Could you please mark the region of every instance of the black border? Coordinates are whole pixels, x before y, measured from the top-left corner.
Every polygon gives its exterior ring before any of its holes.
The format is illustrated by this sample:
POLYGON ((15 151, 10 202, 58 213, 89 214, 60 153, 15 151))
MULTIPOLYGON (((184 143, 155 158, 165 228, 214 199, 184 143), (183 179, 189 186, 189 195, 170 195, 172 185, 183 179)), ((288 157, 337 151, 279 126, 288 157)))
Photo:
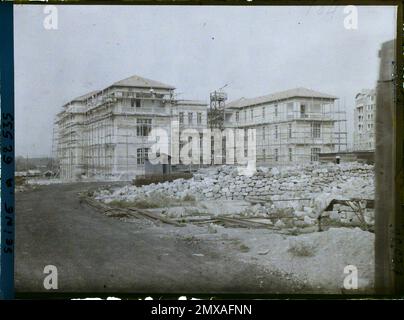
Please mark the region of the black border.
POLYGON ((1 195, 1 269, 0 294, 3 299, 12 299, 14 296, 14 246, 15 236, 14 193, 14 172, 15 168, 14 163, 14 77, 13 16, 13 4, 9 2, 7 3, 0 3, 0 38, 1 42, 0 51, 0 65, 1 81, 0 79, 1 90, 0 94, 1 100, 1 195))

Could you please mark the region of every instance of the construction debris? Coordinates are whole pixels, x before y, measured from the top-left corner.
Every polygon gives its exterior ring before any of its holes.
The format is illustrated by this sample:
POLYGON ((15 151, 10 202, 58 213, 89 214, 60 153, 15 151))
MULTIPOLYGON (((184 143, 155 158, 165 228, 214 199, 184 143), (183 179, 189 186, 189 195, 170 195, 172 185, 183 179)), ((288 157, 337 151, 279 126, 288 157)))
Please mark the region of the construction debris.
POLYGON ((159 221, 164 223, 171 224, 177 226, 182 226, 182 224, 170 219, 160 215, 136 208, 121 208, 115 207, 102 203, 91 198, 86 195, 82 195, 81 201, 94 208, 102 212, 106 215, 111 217, 124 218, 145 218, 152 221, 159 221))
POLYGON ((189 223, 220 223, 239 227, 285 229, 292 229, 317 226, 320 231, 326 225, 358 226, 367 231, 373 223, 373 201, 374 195, 373 166, 359 163, 344 163, 338 164, 312 164, 268 169, 260 167, 253 176, 238 175, 238 167, 224 166, 199 170, 190 180, 178 179, 173 181, 136 187, 132 185, 110 190, 100 190, 94 193, 95 199, 106 204, 121 202, 128 206, 143 203, 154 209, 143 210, 146 212, 152 212, 189 223), (266 219, 262 220, 250 220, 257 218, 266 219))

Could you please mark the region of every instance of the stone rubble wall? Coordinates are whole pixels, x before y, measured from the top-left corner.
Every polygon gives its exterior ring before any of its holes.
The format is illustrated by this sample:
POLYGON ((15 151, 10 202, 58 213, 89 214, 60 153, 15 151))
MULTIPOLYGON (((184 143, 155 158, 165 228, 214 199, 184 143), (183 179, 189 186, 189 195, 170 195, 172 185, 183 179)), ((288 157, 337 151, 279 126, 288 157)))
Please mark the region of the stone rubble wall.
MULTIPOLYGON (((306 224, 314 224, 314 220, 326 207, 332 199, 348 199, 352 198, 369 199, 374 199, 374 171, 373 166, 359 163, 343 163, 338 165, 334 164, 310 164, 276 168, 258 168, 256 173, 251 176, 240 175, 237 167, 231 166, 213 167, 202 169, 195 173, 193 178, 188 180, 180 179, 174 181, 148 185, 140 187, 126 186, 115 191, 103 190, 96 194, 96 198, 105 202, 109 202, 113 200, 124 201, 134 201, 139 198, 153 197, 157 194, 176 199, 194 198, 198 201, 227 200, 261 200, 266 202, 251 205, 250 210, 252 214, 263 215, 278 209, 289 210, 289 213, 302 218, 306 224)), ((350 208, 342 205, 334 205, 334 211, 324 213, 332 220, 343 222, 349 222, 357 218, 350 208)), ((373 223, 373 210, 366 210, 365 218, 368 223, 373 223)))

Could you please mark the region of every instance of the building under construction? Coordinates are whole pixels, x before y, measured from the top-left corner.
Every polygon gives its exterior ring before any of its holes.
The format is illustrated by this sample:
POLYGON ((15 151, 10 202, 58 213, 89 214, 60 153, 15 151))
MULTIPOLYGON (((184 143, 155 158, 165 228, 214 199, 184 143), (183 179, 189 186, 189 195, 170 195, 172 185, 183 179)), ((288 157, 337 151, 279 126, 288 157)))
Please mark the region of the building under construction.
MULTIPOLYGON (((179 123, 180 129, 190 128, 200 130, 207 127, 207 104, 197 101, 175 99, 175 87, 137 76, 133 76, 117 82, 102 90, 92 92, 74 99, 63 106, 63 110, 57 115, 55 123, 54 141, 59 167, 59 174, 62 179, 78 179, 84 177, 117 177, 127 179, 137 175, 146 173, 149 162, 148 157, 151 145, 157 142, 150 138, 149 134, 153 128, 158 128, 170 133, 173 121, 179 123)), ((158 171, 164 172, 170 168, 163 164, 158 171)), ((168 145, 167 150, 172 146, 168 145)))
POLYGON ((337 97, 304 88, 298 88, 254 98, 244 98, 225 104, 224 127, 229 128, 256 129, 256 159, 257 165, 284 165, 315 161, 319 161, 319 154, 345 150, 347 143, 346 119, 344 110, 340 110, 337 97))

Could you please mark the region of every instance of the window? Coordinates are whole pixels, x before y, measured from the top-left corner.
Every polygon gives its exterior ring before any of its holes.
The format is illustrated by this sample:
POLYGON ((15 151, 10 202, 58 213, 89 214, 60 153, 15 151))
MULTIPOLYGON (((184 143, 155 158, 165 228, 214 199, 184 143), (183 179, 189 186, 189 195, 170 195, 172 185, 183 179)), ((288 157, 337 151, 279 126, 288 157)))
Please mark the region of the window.
POLYGON ((250 118, 252 122, 254 117, 254 112, 253 111, 255 110, 251 109, 250 112, 250 118))
POLYGON ((184 112, 180 112, 179 115, 179 123, 182 124, 184 123, 184 112))
POLYGON ((148 136, 151 130, 152 119, 137 119, 137 136, 148 136))
POLYGON ((278 117, 278 106, 279 105, 275 104, 274 109, 274 116, 277 117, 278 117))
POLYGON ((247 110, 244 110, 244 120, 246 123, 247 119, 247 110))
POLYGON ((197 124, 200 125, 202 124, 202 113, 197 113, 197 124))
POLYGON ((288 137, 291 138, 292 138, 292 125, 290 122, 288 125, 288 137))
POLYGON ((305 118, 307 117, 306 110, 306 106, 303 104, 301 104, 300 107, 300 112, 301 118, 305 118))
POLYGON ((291 103, 287 103, 287 114, 288 118, 292 118, 294 117, 293 110, 293 106, 294 108, 293 102, 289 102, 291 103))
POLYGON ((236 121, 238 124, 239 120, 239 112, 236 112, 236 121))
POLYGON ((278 125, 275 125, 274 131, 275 129, 274 134, 275 139, 278 139, 278 125))
POLYGON ((279 159, 279 155, 277 147, 276 149, 274 149, 275 160, 277 163, 279 159))
POLYGON ((263 149, 263 159, 265 162, 266 158, 266 151, 267 150, 263 149))
POLYGON ((319 123, 311 123, 311 132, 312 138, 320 138, 321 132, 321 124, 319 123))
POLYGON ((193 113, 192 112, 188 112, 188 124, 192 124, 193 120, 193 113))
POLYGON ((148 148, 138 148, 137 151, 137 164, 139 165, 143 165, 145 162, 145 160, 148 160, 148 156, 149 150, 148 148))
POLYGON ((140 99, 136 99, 136 108, 140 108, 141 106, 141 100, 140 99))
POLYGON ((188 145, 190 146, 188 154, 189 157, 192 157, 192 138, 190 135, 188 138, 188 145))
POLYGON ((199 144, 200 152, 199 150, 200 154, 200 162, 202 165, 203 161, 203 133, 199 133, 199 144))
POLYGON ((311 161, 319 161, 319 154, 321 151, 321 149, 319 148, 311 148, 311 161))
POLYGON ((262 116, 264 120, 265 118, 265 107, 262 107, 262 116))
POLYGON ((226 163, 226 137, 222 137, 222 163, 226 163))
POLYGON ((265 127, 263 127, 262 130, 263 140, 265 140, 266 132, 265 131, 265 127))
POLYGON ((129 100, 131 101, 131 107, 133 108, 135 105, 135 100, 133 99, 129 100))
POLYGON ((289 155, 289 161, 292 161, 292 156, 293 152, 292 148, 289 148, 288 152, 289 151, 288 153, 289 155))

